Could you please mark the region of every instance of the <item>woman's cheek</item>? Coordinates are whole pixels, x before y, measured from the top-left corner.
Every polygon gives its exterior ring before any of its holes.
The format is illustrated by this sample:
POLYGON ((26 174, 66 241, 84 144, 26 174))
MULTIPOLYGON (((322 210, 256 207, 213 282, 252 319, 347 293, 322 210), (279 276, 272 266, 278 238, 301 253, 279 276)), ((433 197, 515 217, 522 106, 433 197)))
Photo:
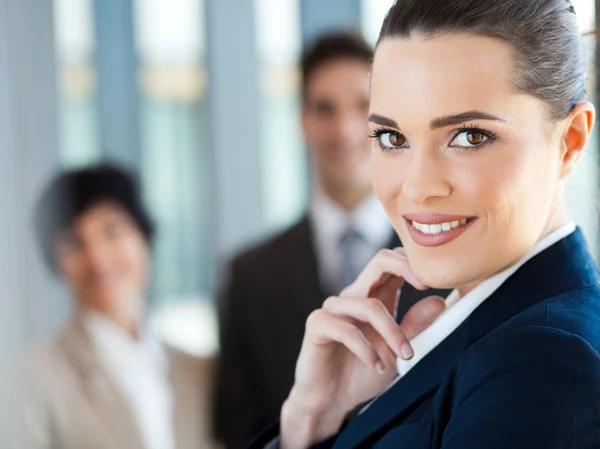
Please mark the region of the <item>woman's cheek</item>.
POLYGON ((385 158, 380 155, 372 158, 373 186, 374 190, 380 201, 389 214, 398 203, 402 192, 403 172, 402 166, 389 158, 385 158))

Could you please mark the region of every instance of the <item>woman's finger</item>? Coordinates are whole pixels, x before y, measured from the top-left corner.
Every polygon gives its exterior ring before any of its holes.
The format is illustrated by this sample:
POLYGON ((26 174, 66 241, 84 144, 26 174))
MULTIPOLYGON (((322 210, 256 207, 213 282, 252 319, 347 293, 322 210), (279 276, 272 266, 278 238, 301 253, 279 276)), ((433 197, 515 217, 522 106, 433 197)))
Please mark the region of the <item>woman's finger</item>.
POLYGON ((404 257, 408 257, 407 256, 405 248, 401 247, 396 247, 392 249, 393 252, 404 257))
POLYGON ((331 314, 335 316, 353 320, 353 321, 368 324, 379 334, 386 344, 396 356, 405 359, 410 359, 413 355, 413 351, 409 341, 402 331, 400 327, 380 300, 373 298, 342 298, 332 297, 325 301, 323 308, 331 314))
POLYGON ((411 307, 401 321, 400 328, 406 337, 411 340, 431 325, 446 308, 446 304, 443 298, 436 296, 430 296, 419 301, 411 307))
POLYGON ((367 297, 372 297, 380 299, 390 314, 395 318, 397 317, 397 312, 401 289, 405 283, 403 279, 393 275, 388 275, 383 281, 372 286, 367 297))
POLYGON ((415 277, 405 256, 394 251, 390 250, 381 250, 368 264, 358 277, 356 281, 346 288, 340 295, 343 297, 368 297, 371 289, 375 286, 379 285, 387 280, 391 275, 408 282, 416 288, 420 290, 424 290, 428 288, 415 277))
POLYGON ((366 365, 371 367, 381 373, 386 372, 386 365, 374 347, 359 328, 355 325, 338 317, 333 316, 321 308, 311 314, 307 320, 306 331, 306 338, 310 339, 314 344, 321 345, 328 344, 334 342, 340 343, 345 347, 366 365))

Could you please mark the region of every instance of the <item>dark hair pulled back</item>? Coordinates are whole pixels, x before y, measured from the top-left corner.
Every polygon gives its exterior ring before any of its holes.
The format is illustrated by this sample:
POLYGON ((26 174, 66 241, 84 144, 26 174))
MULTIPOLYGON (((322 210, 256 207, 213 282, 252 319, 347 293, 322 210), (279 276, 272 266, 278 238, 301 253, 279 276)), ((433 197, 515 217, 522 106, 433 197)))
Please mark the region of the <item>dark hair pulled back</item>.
POLYGON ((512 47, 515 60, 515 74, 513 82, 517 90, 534 96, 547 104, 550 118, 556 120, 566 118, 574 106, 585 99, 586 62, 583 44, 579 33, 574 6, 567 0, 397 0, 384 21, 378 42, 386 38, 407 38, 414 34, 432 37, 452 33, 463 33, 499 39, 512 47))

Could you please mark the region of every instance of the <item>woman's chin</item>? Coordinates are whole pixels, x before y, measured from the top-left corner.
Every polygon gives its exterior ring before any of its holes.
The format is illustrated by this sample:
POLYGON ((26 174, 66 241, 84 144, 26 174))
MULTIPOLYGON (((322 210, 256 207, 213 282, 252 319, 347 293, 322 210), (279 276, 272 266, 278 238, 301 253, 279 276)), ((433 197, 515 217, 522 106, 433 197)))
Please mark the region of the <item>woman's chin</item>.
POLYGON ((465 283, 468 282, 456 269, 448 268, 447 264, 441 267, 436 267, 435 264, 410 264, 414 275, 419 281, 428 287, 438 289, 452 289, 465 283))

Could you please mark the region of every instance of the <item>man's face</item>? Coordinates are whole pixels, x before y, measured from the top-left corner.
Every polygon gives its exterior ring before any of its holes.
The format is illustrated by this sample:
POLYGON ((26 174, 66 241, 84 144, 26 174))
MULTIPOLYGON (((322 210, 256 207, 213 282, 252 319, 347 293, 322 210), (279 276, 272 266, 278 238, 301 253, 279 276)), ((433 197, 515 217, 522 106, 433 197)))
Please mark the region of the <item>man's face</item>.
POLYGON ((321 180, 328 184, 342 188, 346 186, 371 185, 370 163, 370 143, 368 138, 369 82, 370 65, 357 59, 347 58, 339 58, 322 64, 311 73, 306 88, 302 113, 303 127, 306 140, 321 180))

